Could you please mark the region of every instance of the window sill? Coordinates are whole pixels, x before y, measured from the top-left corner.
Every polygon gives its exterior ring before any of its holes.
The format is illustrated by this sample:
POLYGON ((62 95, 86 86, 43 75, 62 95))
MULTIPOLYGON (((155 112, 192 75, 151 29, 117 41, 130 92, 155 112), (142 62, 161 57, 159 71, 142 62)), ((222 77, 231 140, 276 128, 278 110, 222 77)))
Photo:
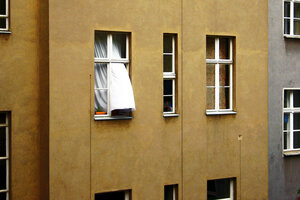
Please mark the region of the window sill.
POLYGON ((300 155, 300 149, 296 149, 298 150, 284 150, 283 152, 284 156, 291 156, 300 155))
POLYGON ((173 113, 163 113, 163 117, 167 118, 172 117, 179 117, 179 114, 173 113))
POLYGON ((11 34, 11 31, 0 31, 0 34, 11 34))
POLYGON ((208 116, 213 115, 234 115, 238 113, 234 111, 206 111, 206 115, 208 116))
POLYGON ((292 35, 284 34, 284 37, 290 39, 300 39, 300 35, 292 35))
POLYGON ((132 119, 132 117, 126 116, 106 116, 94 115, 94 119, 95 121, 99 121, 114 120, 128 120, 132 119))

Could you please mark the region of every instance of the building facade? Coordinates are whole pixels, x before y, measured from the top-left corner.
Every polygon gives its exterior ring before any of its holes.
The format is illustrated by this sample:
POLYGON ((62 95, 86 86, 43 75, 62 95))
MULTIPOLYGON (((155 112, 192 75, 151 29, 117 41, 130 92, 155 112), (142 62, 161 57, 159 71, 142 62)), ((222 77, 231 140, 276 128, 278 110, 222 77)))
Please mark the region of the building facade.
POLYGON ((136 200, 179 199, 191 200, 220 198, 235 199, 268 199, 268 64, 268 2, 259 0, 248 1, 236 0, 232 1, 158 0, 149 1, 131 0, 111 1, 107 0, 45 1, 31 0, 31 4, 9 0, 9 15, 2 15, 9 23, 0 33, 0 65, 3 70, 0 74, 0 110, 10 122, 1 123, 5 129, 10 129, 8 142, 10 146, 9 158, 3 157, 10 170, 7 174, 9 189, 4 193, 9 195, 11 199, 91 200, 116 199, 136 200), (133 91, 134 101, 129 97, 133 91))
POLYGON ((269 3, 269 198, 274 200, 289 199, 297 199, 297 191, 300 187, 300 135, 297 131, 299 124, 299 116, 298 111, 299 103, 300 81, 298 76, 299 72, 300 50, 300 1, 280 1, 270 0, 269 3))

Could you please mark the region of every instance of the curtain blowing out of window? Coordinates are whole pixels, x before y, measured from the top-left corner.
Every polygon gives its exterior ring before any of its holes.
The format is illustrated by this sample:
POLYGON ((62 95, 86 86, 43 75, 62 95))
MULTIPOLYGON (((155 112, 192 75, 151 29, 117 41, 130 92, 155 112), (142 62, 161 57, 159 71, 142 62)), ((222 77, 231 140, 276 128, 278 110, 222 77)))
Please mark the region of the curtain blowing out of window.
MULTIPOLYGON (((95 69, 95 84, 96 88, 108 88, 110 97, 110 111, 118 109, 131 109, 131 111, 135 111, 135 104, 133 91, 129 76, 124 63, 110 63, 110 72, 108 70, 107 64, 97 63, 97 67, 95 69), (110 84, 107 83, 108 73, 110 73, 110 79, 110 84)), ((100 108, 107 112, 107 90, 101 90, 95 93, 95 107, 100 108)), ((95 57, 107 58, 107 47, 106 43, 98 42, 96 37, 95 46, 95 57)), ((117 40, 113 40, 112 47, 111 58, 117 59, 121 59, 121 41, 117 40)))

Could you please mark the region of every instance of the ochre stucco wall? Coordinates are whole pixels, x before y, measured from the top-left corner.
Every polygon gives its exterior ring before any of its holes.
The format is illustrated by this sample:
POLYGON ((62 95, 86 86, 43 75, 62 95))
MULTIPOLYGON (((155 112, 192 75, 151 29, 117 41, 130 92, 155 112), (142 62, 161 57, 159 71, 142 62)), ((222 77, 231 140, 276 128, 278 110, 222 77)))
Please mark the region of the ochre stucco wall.
POLYGON ((208 0, 198 1, 159 0, 147 1, 136 0, 102 1, 90 0, 63 1, 52 0, 49 5, 49 11, 50 113, 50 199, 55 200, 60 199, 69 200, 94 199, 94 193, 126 189, 132 189, 132 199, 145 200, 163 199, 163 186, 167 184, 179 184, 179 199, 195 200, 206 199, 206 179, 236 177, 238 199, 267 199, 267 12, 267 1, 254 0, 250 2, 239 0, 212 1, 208 0), (131 32, 131 75, 136 104, 132 120, 104 121, 93 121, 94 105, 94 30, 120 31, 131 32), (236 37, 235 84, 237 114, 226 116, 205 116, 206 94, 205 35, 226 35, 236 37), (162 117, 162 68, 163 58, 162 53, 163 33, 178 33, 178 104, 179 117, 167 119, 162 117), (183 144, 183 157, 181 155, 181 144, 183 144), (238 135, 242 135, 242 141, 238 140, 238 135), (183 158, 183 170, 181 163, 183 158))

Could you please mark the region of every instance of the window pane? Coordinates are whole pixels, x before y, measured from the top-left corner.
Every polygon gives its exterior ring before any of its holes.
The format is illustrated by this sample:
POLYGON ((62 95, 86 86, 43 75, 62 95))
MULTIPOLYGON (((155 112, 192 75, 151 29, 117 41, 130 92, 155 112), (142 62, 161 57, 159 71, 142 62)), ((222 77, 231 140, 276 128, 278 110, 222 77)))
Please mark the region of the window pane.
POLYGON ((290 20, 288 19, 284 19, 284 34, 290 34, 290 20))
POLYGON ((6 18, 0 18, 0 28, 5 29, 6 29, 6 18))
POLYGON ((220 92, 220 96, 219 105, 220 109, 229 109, 229 98, 230 100, 229 96, 230 92, 229 88, 221 88, 221 86, 219 90, 220 92))
POLYGON ((221 64, 219 66, 219 80, 220 86, 230 86, 230 69, 229 65, 221 64))
POLYGON ((221 199, 226 198, 230 198, 230 179, 220 179, 218 180, 212 180, 207 182, 207 198, 208 200, 221 199))
POLYGON ((107 114, 107 90, 95 90, 95 113, 96 111, 99 112, 106 112, 107 114))
POLYGON ((164 64, 163 69, 164 67, 164 72, 173 72, 172 69, 173 71, 172 66, 172 55, 164 55, 164 64))
POLYGON ((164 200, 177 200, 173 198, 173 189, 174 191, 173 187, 177 187, 177 185, 175 186, 176 185, 172 186, 174 185, 168 185, 164 187, 164 200))
POLYGON ((228 38, 221 38, 219 39, 220 43, 220 50, 219 55, 220 59, 227 59, 231 58, 228 56, 230 56, 229 51, 230 53, 230 44, 229 46, 230 39, 228 38))
POLYGON ((294 106, 295 107, 300 107, 300 90, 294 90, 293 92, 293 96, 294 100, 293 98, 294 102, 293 100, 294 106))
POLYGON ((207 88, 206 103, 207 101, 207 109, 215 109, 215 88, 207 88))
POLYGON ((0 113, 0 124, 5 124, 6 122, 6 113, 0 113))
POLYGON ((99 32, 95 32, 95 58, 107 58, 107 33, 99 32))
POLYGON ((215 65, 213 64, 206 64, 206 76, 207 86, 215 86, 215 65))
POLYGON ((6 15, 6 0, 0 0, 0 15, 6 15))
POLYGON ((294 138, 294 142, 293 140, 294 143, 294 147, 292 148, 300 148, 300 132, 294 132, 294 137, 293 135, 294 138))
POLYGON ((173 99, 172 98, 174 97, 168 96, 166 97, 164 97, 164 112, 172 112, 173 110, 173 99))
POLYGON ((171 53, 173 52, 172 47, 172 36, 170 35, 164 34, 164 41, 163 43, 164 51, 162 52, 167 53, 171 53))
POLYGON ((290 118, 289 116, 291 115, 288 113, 284 113, 284 130, 290 130, 290 124, 289 126, 290 118))
POLYGON ((290 17, 290 2, 284 2, 284 17, 290 17))
POLYGON ((206 58, 209 59, 214 59, 215 57, 215 38, 211 37, 207 37, 206 40, 206 58))
POLYGON ((6 157, 6 127, 0 127, 0 157, 6 157))
POLYGON ((105 88, 109 87, 107 85, 107 64, 102 64, 96 63, 95 66, 95 88, 105 88))
POLYGON ((300 35, 300 20, 294 20, 294 34, 296 35, 300 35))
POLYGON ((294 130, 300 129, 300 113, 294 113, 294 130))
POLYGON ((125 200, 125 191, 117 191, 115 192, 110 192, 98 194, 95 195, 95 200, 125 200))
POLYGON ((0 194, 0 200, 6 200, 6 197, 7 193, 5 192, 1 193, 0 194))
POLYGON ((294 3, 294 17, 296 18, 300 18, 300 3, 294 3))
POLYGON ((289 133, 285 132, 284 133, 284 149, 287 149, 289 145, 288 144, 289 140, 288 142, 289 133))
POLYGON ((173 93, 173 86, 172 82, 174 81, 170 80, 164 80, 164 95, 172 95, 173 93))
POLYGON ((290 108, 290 95, 291 91, 287 90, 284 90, 284 108, 290 108))
POLYGON ((7 176, 6 172, 7 174, 6 167, 6 162, 8 161, 4 160, 0 160, 0 190, 7 189, 6 184, 6 174, 7 176))
POLYGON ((126 34, 124 34, 114 33, 116 34, 112 34, 112 57, 115 58, 126 58, 126 34))

